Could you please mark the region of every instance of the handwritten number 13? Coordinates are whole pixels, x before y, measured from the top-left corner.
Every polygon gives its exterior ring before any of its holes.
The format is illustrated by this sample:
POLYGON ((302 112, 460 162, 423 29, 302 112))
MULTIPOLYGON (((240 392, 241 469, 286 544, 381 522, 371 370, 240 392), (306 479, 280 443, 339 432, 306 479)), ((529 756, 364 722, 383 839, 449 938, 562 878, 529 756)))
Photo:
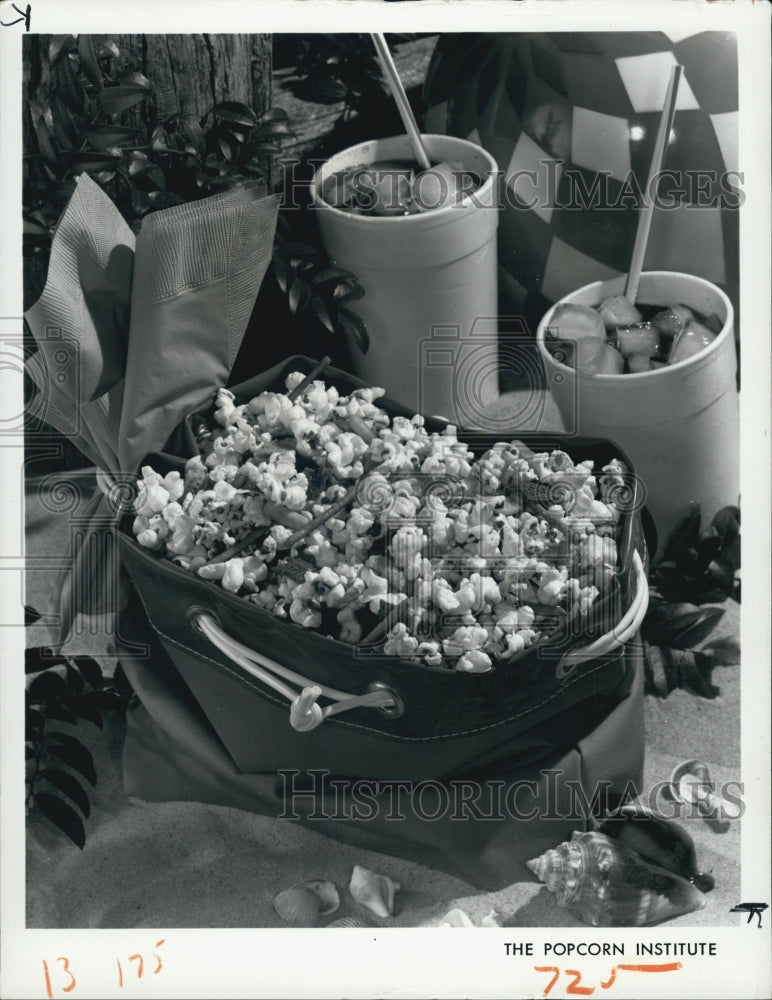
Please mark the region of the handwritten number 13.
MULTIPOLYGON (((70 982, 65 986, 61 987, 61 992, 65 993, 69 993, 76 987, 77 983, 75 978, 69 968, 69 960, 63 956, 57 957, 57 962, 61 963, 61 971, 68 976, 70 982)), ((53 1000, 53 993, 50 973, 47 961, 43 959, 44 974, 45 978, 46 994, 49 1000, 53 1000)))

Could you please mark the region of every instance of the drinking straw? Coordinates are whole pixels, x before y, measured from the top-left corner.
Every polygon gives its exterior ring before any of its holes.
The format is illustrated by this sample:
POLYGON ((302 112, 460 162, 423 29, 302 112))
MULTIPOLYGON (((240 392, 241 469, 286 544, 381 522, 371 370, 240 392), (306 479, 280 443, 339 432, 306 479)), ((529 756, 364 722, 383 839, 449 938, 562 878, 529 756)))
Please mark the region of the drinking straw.
POLYGON ((648 197, 640 215, 624 294, 629 301, 635 303, 654 210, 654 194, 658 185, 658 175, 662 168, 673 123, 678 87, 683 66, 677 64, 673 67, 660 120, 647 183, 646 192, 648 197))
POLYGON ((428 156, 405 91, 384 36, 374 32, 371 36, 388 83, 410 141, 416 159, 423 170, 431 169, 431 162, 428 156))

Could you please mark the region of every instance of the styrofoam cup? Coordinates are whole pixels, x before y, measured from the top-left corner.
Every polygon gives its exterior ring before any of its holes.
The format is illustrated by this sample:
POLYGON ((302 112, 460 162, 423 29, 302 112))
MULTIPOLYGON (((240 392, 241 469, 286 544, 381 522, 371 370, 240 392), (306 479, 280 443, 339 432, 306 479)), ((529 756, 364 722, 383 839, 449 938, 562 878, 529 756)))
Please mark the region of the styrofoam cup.
MULTIPOLYGON (((736 384, 736 358, 733 308, 727 296, 711 282, 685 273, 654 271, 641 274, 637 304, 667 306, 682 303, 706 317, 715 312, 724 324, 719 335, 701 352, 676 364, 637 374, 595 375, 575 370, 554 359, 544 344, 547 328, 560 338, 559 326, 551 320, 559 302, 543 317, 536 334, 549 385, 567 432, 585 436, 612 439, 628 456, 645 489, 645 502, 655 522, 660 553, 670 531, 699 503, 703 530, 708 528, 715 513, 724 506, 739 503, 739 400, 736 384)), ((561 302, 597 307, 607 296, 623 294, 626 277, 590 284, 565 297, 561 302)))
POLYGON ((355 273, 366 294, 351 305, 368 327, 369 347, 365 353, 350 343, 353 373, 386 391, 389 396, 420 413, 444 416, 467 427, 476 423, 475 413, 483 411, 497 393, 498 342, 497 337, 497 284, 498 166, 490 154, 472 142, 450 136, 422 136, 432 163, 455 160, 484 179, 481 187, 459 202, 408 216, 366 216, 343 211, 325 203, 320 194, 324 181, 334 173, 358 165, 413 158, 408 136, 402 135, 355 145, 330 158, 316 171, 313 183, 313 200, 323 245, 331 264, 355 273))

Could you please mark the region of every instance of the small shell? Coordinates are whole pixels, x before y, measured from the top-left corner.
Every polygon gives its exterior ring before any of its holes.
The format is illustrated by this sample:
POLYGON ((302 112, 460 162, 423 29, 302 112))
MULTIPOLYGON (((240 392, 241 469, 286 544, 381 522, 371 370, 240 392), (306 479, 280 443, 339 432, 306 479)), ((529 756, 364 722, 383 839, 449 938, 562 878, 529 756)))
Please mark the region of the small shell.
POLYGON ((387 876, 376 873, 356 864, 353 870, 349 887, 352 897, 359 903, 366 907, 378 917, 390 917, 393 912, 395 892, 400 889, 400 885, 387 876))
POLYGON ((372 922, 358 915, 351 915, 342 917, 341 917, 327 925, 327 927, 343 927, 362 928, 372 926, 372 922))
POLYGON ((676 799, 685 804, 696 808, 701 816, 726 820, 739 818, 736 806, 727 802, 722 796, 714 791, 715 785, 707 765, 699 760, 687 760, 676 766, 671 776, 671 790, 676 799))
POLYGON ((292 926, 305 927, 318 927, 320 914, 320 902, 318 896, 311 890, 302 886, 294 886, 278 894, 273 901, 274 909, 281 919, 292 926))
POLYGON ((502 926, 500 914, 495 909, 491 909, 488 914, 482 917, 480 922, 480 926, 487 927, 500 927, 502 926))
POLYGON ((327 916, 337 911, 340 906, 340 897, 336 886, 333 882, 326 880, 315 880, 304 882, 301 887, 311 890, 317 897, 319 901, 319 912, 321 916, 327 916))
POLYGON ((640 855, 624 846, 616 840, 598 832, 582 833, 575 832, 570 842, 565 842, 526 864, 556 897, 558 904, 567 908, 580 920, 593 926, 649 926, 703 908, 707 900, 698 889, 688 881, 669 871, 651 864, 640 855))
POLYGON ((453 908, 443 917, 438 926, 441 927, 473 927, 474 925, 469 916, 461 908, 453 908))

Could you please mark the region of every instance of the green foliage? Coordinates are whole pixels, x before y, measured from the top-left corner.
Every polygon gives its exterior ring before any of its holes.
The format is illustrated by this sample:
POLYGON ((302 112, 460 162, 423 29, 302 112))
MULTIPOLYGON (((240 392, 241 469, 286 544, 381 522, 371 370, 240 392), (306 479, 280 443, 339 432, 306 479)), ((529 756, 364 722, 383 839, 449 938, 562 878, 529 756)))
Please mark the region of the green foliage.
POLYGON ((698 507, 676 527, 668 540, 662 557, 652 566, 649 608, 641 630, 644 645, 647 689, 649 693, 665 696, 679 686, 702 697, 714 699, 721 691, 712 681, 714 667, 739 664, 740 652, 738 643, 732 639, 713 641, 698 651, 694 648, 707 640, 725 613, 723 608, 704 606, 709 602, 721 602, 727 599, 740 600, 740 513, 738 508, 729 506, 717 513, 708 532, 702 536, 700 530, 700 511, 698 507))
MULTIPOLYGON (((139 72, 119 70, 120 52, 114 42, 84 36, 54 36, 49 44, 50 84, 46 96, 28 104, 38 148, 25 154, 23 199, 24 255, 49 254, 54 226, 74 190, 76 177, 85 171, 104 189, 136 233, 148 213, 208 196, 250 181, 270 186, 271 159, 294 134, 284 109, 274 107, 259 116, 245 103, 225 100, 214 105, 201 120, 177 114, 159 120, 154 84, 139 72)), ((310 308, 329 334, 350 332, 362 347, 368 337, 361 319, 341 305, 362 293, 354 275, 338 272, 341 280, 334 282, 326 276, 314 285, 308 283, 326 268, 322 255, 309 246, 299 253, 285 218, 275 237, 274 270, 293 316, 310 308)))
MULTIPOLYGON (((90 656, 63 656, 46 647, 36 647, 25 650, 25 673, 34 676, 26 689, 25 698, 26 723, 25 740, 27 810, 36 809, 82 849, 85 843, 84 819, 91 814, 90 800, 84 781, 93 788, 98 781, 92 754, 78 738, 51 726, 62 721, 76 727, 83 719, 102 730, 104 724, 103 713, 109 711, 124 715, 132 692, 121 666, 117 664, 113 677, 105 677, 99 663, 90 656)), ((37 613, 31 608, 27 609, 27 622, 38 620, 37 613)))

